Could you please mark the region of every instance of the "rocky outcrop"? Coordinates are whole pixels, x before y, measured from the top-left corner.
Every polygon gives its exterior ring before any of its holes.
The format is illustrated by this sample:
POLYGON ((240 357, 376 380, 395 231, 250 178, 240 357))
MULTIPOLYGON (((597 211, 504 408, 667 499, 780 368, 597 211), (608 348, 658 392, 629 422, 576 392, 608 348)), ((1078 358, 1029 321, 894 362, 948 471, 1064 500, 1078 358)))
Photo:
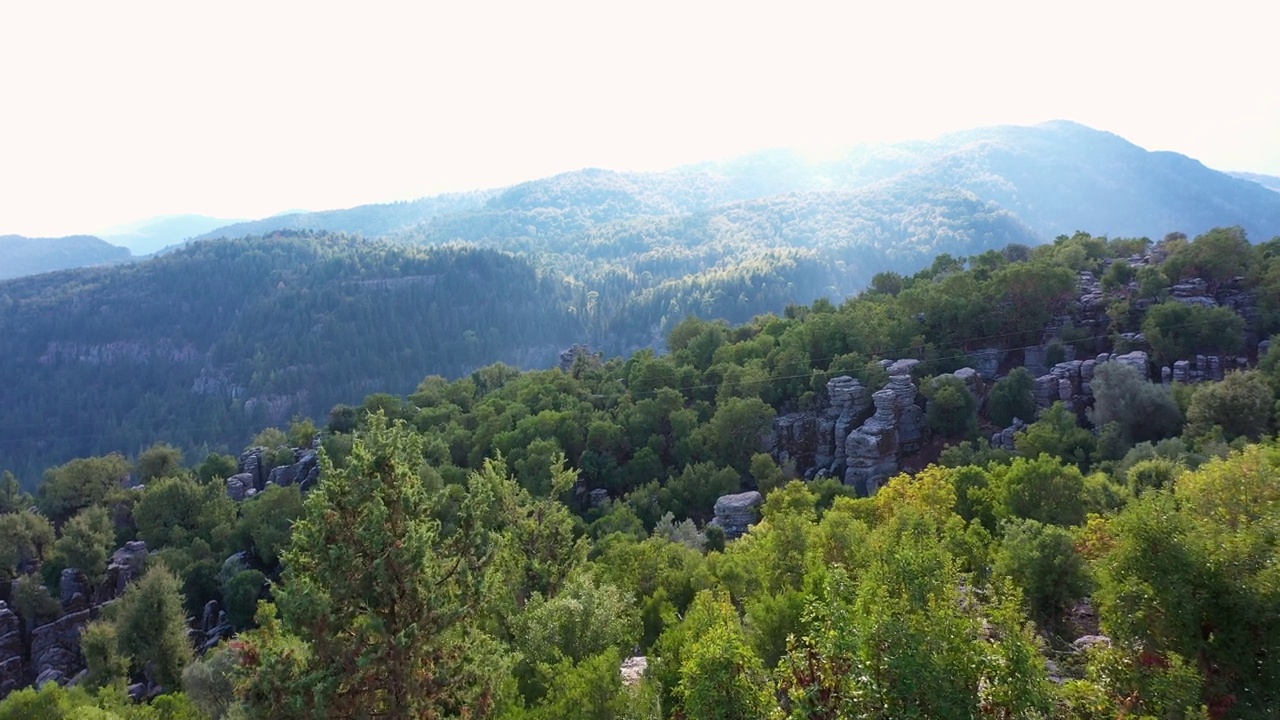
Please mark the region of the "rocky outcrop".
POLYGON ((225 480, 228 495, 234 501, 242 501, 253 494, 255 491, 253 486, 254 482, 253 474, 248 473, 239 473, 225 480))
POLYGON ((846 467, 843 477, 844 484, 856 487, 860 493, 874 494, 882 483, 898 471, 899 465, 900 449, 895 410, 897 399, 893 390, 885 389, 872 394, 876 410, 875 414, 856 430, 850 433, 845 441, 846 455, 846 467))
POLYGON ((1008 353, 1004 349, 994 348, 982 348, 968 353, 972 366, 984 380, 989 381, 996 379, 1001 365, 1008 353))
POLYGON ((992 448, 1005 450, 1009 452, 1016 452, 1015 440, 1016 434, 1024 429, 1027 425, 1019 418, 1014 418, 1011 425, 992 435, 991 440, 992 448))
POLYGON ((623 684, 627 686, 634 686, 639 684, 643 679, 648 667, 648 661, 646 656, 632 656, 623 660, 620 666, 620 675, 623 684))
POLYGON ((724 528, 726 537, 732 539, 740 537, 758 520, 758 506, 764 501, 761 493, 754 491, 720 496, 714 506, 714 517, 711 523, 724 528))
POLYGON ((833 472, 846 464, 846 449, 844 440, 853 429, 864 422, 868 416, 872 405, 867 390, 860 381, 846 376, 841 376, 828 381, 827 388, 831 405, 825 417, 831 427, 829 439, 825 427, 828 423, 822 423, 819 428, 824 430, 820 459, 824 460, 829 456, 825 449, 830 448, 830 460, 819 465, 833 472))
POLYGON ((264 488, 267 477, 265 457, 268 451, 265 447, 258 447, 248 448, 238 457, 238 464, 237 475, 248 475, 252 480, 252 486, 255 491, 260 491, 264 488))
POLYGON ((64 684, 86 667, 80 648, 80 636, 93 617, 89 608, 78 612, 65 615, 52 622, 36 627, 31 634, 31 659, 32 669, 36 676, 36 685, 41 686, 49 682, 64 684))
POLYGON ((22 622, 4 601, 0 601, 0 697, 4 697, 10 692, 23 686, 26 680, 25 649, 21 632, 22 622))
POLYGON ((62 570, 59 582, 60 601, 64 612, 73 613, 88 609, 91 594, 89 581, 84 572, 75 568, 67 568, 62 570))
POLYGON ((116 550, 109 559, 103 591, 99 601, 104 602, 119 597, 124 591, 128 584, 141 577, 148 555, 148 550, 145 541, 132 541, 127 543, 121 548, 116 550))

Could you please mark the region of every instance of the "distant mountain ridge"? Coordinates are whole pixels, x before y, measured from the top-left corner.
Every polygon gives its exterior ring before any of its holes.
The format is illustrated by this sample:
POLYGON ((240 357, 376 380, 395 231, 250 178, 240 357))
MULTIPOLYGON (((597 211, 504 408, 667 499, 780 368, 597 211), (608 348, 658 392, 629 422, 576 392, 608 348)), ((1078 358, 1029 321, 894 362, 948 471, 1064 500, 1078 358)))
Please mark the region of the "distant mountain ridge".
POLYGON ((70 268, 127 262, 133 258, 130 251, 93 236, 82 235, 53 238, 35 238, 18 235, 0 235, 0 280, 48 272, 70 268))
POLYGON ((101 237, 108 241, 128 248, 136 255, 148 255, 185 241, 213 229, 241 221, 237 219, 222 218, 191 214, 178 214, 159 216, 120 226, 114 227, 100 233, 101 237))
POLYGON ((1013 213, 1043 241, 1084 228, 1115 236, 1160 236, 1174 230, 1194 234, 1222 225, 1241 225, 1255 241, 1280 235, 1280 197, 1258 185, 1259 177, 1219 172, 1179 153, 1148 151, 1115 135, 1068 121, 1054 121, 1034 126, 995 126, 947 134, 932 140, 858 146, 836 160, 809 161, 791 150, 767 151, 725 161, 695 164, 658 173, 628 173, 589 168, 503 188, 425 198, 415 201, 282 216, 228 226, 205 233, 201 238, 232 237, 290 229, 309 229, 362 234, 367 237, 395 237, 407 233, 436 241, 496 239, 501 232, 522 238, 531 227, 546 239, 588 232, 602 224, 641 217, 694 214, 723 204, 806 191, 853 191, 896 180, 899 187, 963 190, 1013 213), (422 233, 421 224, 437 227, 422 233))
POLYGON ((1242 172, 1230 172, 1229 174, 1235 177, 1257 183, 1266 188, 1280 193, 1280 177, 1265 174, 1242 172))

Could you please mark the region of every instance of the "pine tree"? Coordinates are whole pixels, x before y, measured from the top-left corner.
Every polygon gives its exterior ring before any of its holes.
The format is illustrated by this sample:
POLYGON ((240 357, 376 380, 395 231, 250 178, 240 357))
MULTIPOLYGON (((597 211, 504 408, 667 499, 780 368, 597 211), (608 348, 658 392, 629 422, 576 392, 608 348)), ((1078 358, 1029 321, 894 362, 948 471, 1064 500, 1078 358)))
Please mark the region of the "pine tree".
POLYGON ((368 431, 355 440, 347 463, 341 470, 322 454, 322 481, 307 499, 303 518, 295 525, 290 548, 284 555, 285 577, 275 592, 279 620, 270 604, 258 613, 262 629, 244 636, 242 655, 248 672, 242 688, 252 716, 276 718, 361 717, 434 718, 466 715, 475 718, 491 715, 495 678, 506 670, 475 625, 485 571, 500 537, 493 531, 499 495, 509 481, 493 464, 470 476, 467 487, 444 486, 432 472, 423 472, 423 439, 400 422, 390 424, 380 415, 370 418, 368 431))

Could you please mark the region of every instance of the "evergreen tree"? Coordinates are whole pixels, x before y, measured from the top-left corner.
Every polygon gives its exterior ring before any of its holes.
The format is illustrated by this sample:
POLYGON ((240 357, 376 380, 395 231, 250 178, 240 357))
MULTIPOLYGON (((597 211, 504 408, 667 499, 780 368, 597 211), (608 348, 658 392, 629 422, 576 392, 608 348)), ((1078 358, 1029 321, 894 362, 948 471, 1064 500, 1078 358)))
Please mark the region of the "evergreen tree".
POLYGON ((424 439, 401 423, 375 416, 353 446, 345 468, 338 469, 322 454, 322 482, 309 496, 284 558, 287 573, 275 593, 280 619, 271 608, 258 612, 263 628, 245 636, 245 693, 251 716, 278 718, 360 717, 439 718, 464 714, 474 718, 490 716, 496 699, 495 679, 505 666, 475 625, 485 571, 497 544, 495 505, 504 479, 493 464, 471 476, 465 489, 424 483, 420 475, 424 439))

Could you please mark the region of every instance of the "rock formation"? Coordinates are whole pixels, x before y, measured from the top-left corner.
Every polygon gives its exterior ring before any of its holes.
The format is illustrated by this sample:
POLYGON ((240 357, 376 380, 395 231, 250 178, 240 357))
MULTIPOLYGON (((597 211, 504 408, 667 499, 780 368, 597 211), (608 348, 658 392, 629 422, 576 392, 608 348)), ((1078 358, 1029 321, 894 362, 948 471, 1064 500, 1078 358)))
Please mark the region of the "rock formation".
POLYGON ((758 506, 764 501, 761 493, 754 491, 720 496, 714 506, 714 517, 711 523, 724 528, 726 537, 732 539, 740 537, 758 520, 758 506))

